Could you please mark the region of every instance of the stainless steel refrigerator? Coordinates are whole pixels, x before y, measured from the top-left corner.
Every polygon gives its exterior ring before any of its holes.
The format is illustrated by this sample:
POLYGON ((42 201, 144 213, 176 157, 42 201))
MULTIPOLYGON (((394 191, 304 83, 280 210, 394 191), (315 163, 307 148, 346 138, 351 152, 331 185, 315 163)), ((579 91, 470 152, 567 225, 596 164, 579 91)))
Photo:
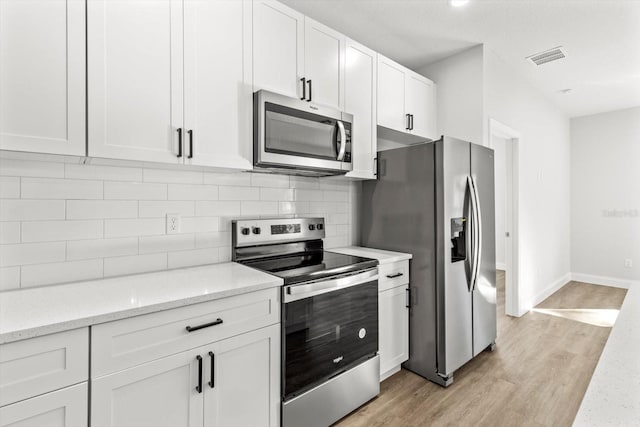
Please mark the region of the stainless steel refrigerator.
POLYGON ((455 371, 485 349, 494 350, 496 333, 495 208, 494 185, 494 150, 448 136, 436 141, 378 152, 378 180, 363 182, 361 232, 362 246, 413 253, 410 270, 410 324, 409 358, 404 367, 440 385, 447 386, 452 383, 455 371))

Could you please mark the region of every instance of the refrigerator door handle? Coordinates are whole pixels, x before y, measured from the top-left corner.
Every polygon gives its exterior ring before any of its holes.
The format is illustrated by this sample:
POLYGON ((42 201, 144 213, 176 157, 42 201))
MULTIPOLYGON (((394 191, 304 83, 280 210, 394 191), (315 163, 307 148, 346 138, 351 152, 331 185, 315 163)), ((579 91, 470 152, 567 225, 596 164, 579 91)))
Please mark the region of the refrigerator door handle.
POLYGON ((482 257, 482 242, 483 238, 482 233, 482 217, 478 193, 477 184, 474 178, 470 177, 472 192, 472 207, 474 211, 473 220, 473 230, 474 234, 473 239, 474 262, 472 286, 471 291, 475 290, 479 274, 480 264, 482 257))

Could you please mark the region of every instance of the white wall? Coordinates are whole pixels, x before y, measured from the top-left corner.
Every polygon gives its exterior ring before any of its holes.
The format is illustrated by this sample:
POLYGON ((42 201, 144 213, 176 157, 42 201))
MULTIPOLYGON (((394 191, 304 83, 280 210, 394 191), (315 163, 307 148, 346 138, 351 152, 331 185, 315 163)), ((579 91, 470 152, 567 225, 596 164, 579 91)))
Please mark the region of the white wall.
MULTIPOLYGON (((570 133, 569 117, 516 73, 489 48, 484 49, 485 74, 485 124, 492 117, 520 133, 518 160, 519 166, 519 230, 513 231, 519 233, 520 251, 519 255, 521 303, 525 308, 533 306, 567 282, 570 277, 570 133)), ((484 139, 490 138, 487 132, 484 139)))
POLYGON ((250 173, 213 173, 202 168, 160 169, 153 165, 121 161, 118 165, 80 165, 80 158, 0 152, 0 290, 45 285, 226 261, 231 257, 230 223, 232 218, 243 216, 285 216, 302 215, 323 216, 327 220, 325 246, 330 248, 352 244, 356 238, 351 225, 355 212, 356 183, 337 180, 250 173), (168 212, 182 214, 181 234, 165 235, 165 216, 168 212))
POLYGON ((434 81, 437 85, 437 123, 438 135, 445 135, 476 143, 483 144, 483 101, 484 97, 483 82, 484 75, 483 64, 483 46, 480 45, 421 68, 418 72, 434 81))
POLYGON ((640 280, 640 107, 571 119, 571 180, 572 186, 571 209, 571 267, 573 273, 579 275, 576 279, 604 284, 623 284, 631 280, 640 280), (624 259, 632 259, 633 268, 624 268, 624 259))
POLYGON ((495 187, 495 224, 496 246, 496 264, 498 268, 505 269, 506 259, 505 249, 506 215, 506 193, 507 165, 506 144, 510 143, 506 139, 495 136, 492 136, 491 141, 491 146, 494 150, 494 165, 495 187))

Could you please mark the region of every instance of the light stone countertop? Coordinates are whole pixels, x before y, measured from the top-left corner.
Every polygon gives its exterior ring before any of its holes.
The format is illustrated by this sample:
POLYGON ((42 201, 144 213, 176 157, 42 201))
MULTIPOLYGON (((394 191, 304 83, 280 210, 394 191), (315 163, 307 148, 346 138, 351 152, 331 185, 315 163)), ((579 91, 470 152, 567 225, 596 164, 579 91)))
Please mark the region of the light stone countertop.
POLYGON ((283 286, 282 279, 236 263, 225 263, 112 278, 37 288, 0 292, 0 344, 73 329, 139 315, 232 296, 264 289, 283 286))
POLYGON ((640 284, 633 283, 628 291, 615 324, 611 332, 575 419, 574 426, 578 427, 587 426, 640 426, 640 284))
POLYGON ((379 260, 379 264, 384 264, 391 263, 403 260, 407 260, 412 258, 412 254, 369 248, 355 246, 346 247, 326 250, 330 252, 335 252, 343 254, 375 259, 379 260))

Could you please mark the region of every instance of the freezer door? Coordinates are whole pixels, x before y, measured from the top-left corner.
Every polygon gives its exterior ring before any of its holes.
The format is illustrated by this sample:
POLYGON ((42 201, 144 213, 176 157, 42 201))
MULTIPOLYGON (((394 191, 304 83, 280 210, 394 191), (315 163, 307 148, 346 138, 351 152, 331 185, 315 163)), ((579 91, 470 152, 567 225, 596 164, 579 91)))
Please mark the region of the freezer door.
MULTIPOLYGON (((452 138, 446 138, 436 143, 436 205, 437 211, 436 242, 438 246, 436 275, 437 310, 438 355, 437 366, 439 375, 449 377, 457 369, 472 358, 472 300, 466 268, 467 261, 452 256, 452 219, 468 218, 469 194, 467 182, 470 172, 470 143, 452 138)), ((467 260, 471 257, 470 248, 467 248, 467 260)))
POLYGON ((473 292, 473 357, 495 341, 496 337, 496 273, 495 234, 494 155, 493 150, 479 145, 471 144, 471 175, 477 192, 479 221, 481 234, 479 267, 477 278, 473 292))

